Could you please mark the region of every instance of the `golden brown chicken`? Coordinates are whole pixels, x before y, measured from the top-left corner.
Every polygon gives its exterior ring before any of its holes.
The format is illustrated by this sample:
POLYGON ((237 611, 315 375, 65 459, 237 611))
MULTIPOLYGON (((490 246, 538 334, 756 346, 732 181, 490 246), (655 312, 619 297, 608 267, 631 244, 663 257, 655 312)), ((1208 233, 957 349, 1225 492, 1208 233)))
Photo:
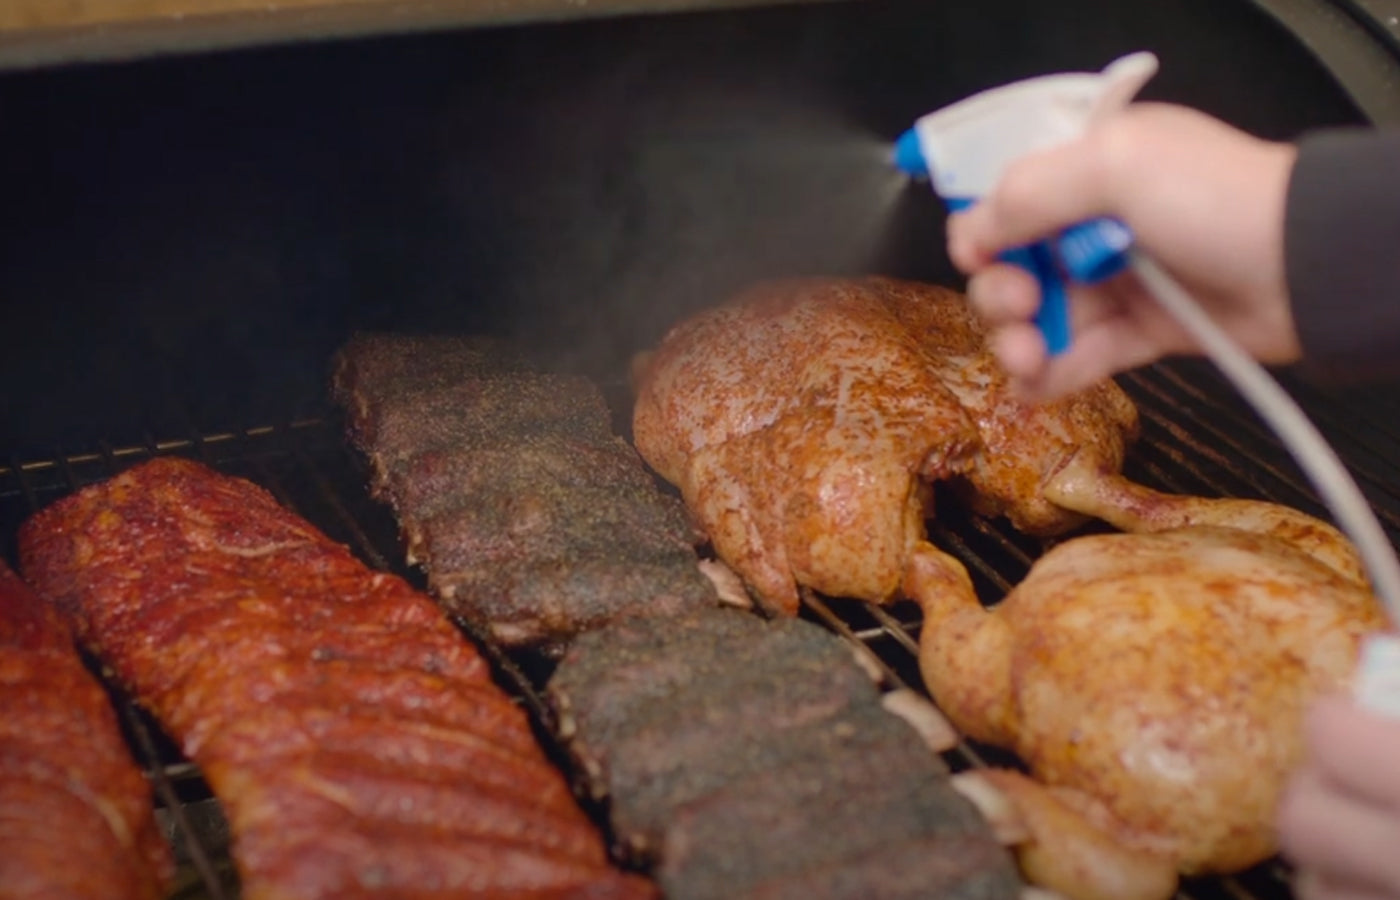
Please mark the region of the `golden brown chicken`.
POLYGON ((978 775, 1001 793, 1023 830, 1018 856, 1029 879, 1079 900, 1155 900, 1172 896, 1178 876, 1238 871, 1275 853, 1274 814, 1285 777, 1299 758, 1302 709, 1311 698, 1347 685, 1365 633, 1385 627, 1381 607, 1351 563, 1355 552, 1331 526, 1271 504, 1172 497, 1111 480, 1076 483, 1073 465, 1054 480, 1048 492, 1084 511, 1112 510, 1117 523, 1143 532, 1080 537, 1059 545, 1036 562, 1029 574, 994 611, 980 607, 962 566, 925 544, 911 561, 905 588, 924 608, 920 665, 931 692, 954 724, 971 737, 1016 751, 1034 777, 997 769, 978 775))
POLYGON ((950 289, 880 278, 859 280, 797 279, 762 284, 673 328, 636 370, 638 396, 633 422, 636 447, 657 472, 678 487, 723 559, 763 598, 789 612, 798 608, 797 583, 831 595, 883 602, 897 595, 908 555, 923 538, 932 481, 955 476, 981 514, 1006 516, 1019 528, 1035 534, 1059 534, 1084 520, 1041 496, 1042 482, 1076 451, 1100 471, 1117 472, 1137 428, 1136 409, 1111 381, 1048 406, 1030 407, 1010 399, 1002 376, 984 345, 984 334, 961 295, 950 289))

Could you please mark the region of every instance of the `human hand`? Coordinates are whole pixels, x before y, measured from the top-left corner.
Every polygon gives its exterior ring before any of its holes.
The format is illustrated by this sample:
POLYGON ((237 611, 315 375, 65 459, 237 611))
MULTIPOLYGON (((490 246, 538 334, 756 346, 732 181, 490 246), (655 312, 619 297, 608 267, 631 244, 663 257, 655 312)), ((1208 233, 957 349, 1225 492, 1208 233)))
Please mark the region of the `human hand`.
POLYGON ((1050 358, 1043 338, 1031 321, 1040 303, 1038 284, 1026 272, 994 259, 1004 249, 1034 242, 1073 224, 1102 216, 1118 217, 1133 229, 1138 246, 1174 275, 1227 333, 1265 363, 1293 362, 1301 351, 1287 300, 1283 255, 1283 227, 1288 185, 1296 152, 1291 145, 1260 141, 1202 113, 1180 107, 1157 104, 1135 104, 1097 125, 1083 138, 1020 160, 1006 171, 996 189, 967 211, 950 217, 948 232, 951 260, 971 276, 968 295, 992 331, 991 345, 1017 392, 1028 400, 1046 400, 1078 390, 1109 375, 1172 354, 1199 351, 1193 340, 1127 272, 1099 286, 1070 289, 1071 346, 1064 354, 1050 358))
POLYGON ((1320 700, 1305 717, 1305 760, 1291 780, 1281 801, 1278 822, 1282 851, 1300 868, 1295 890, 1300 900, 1374 900, 1400 898, 1400 722, 1367 712, 1344 696, 1320 700))

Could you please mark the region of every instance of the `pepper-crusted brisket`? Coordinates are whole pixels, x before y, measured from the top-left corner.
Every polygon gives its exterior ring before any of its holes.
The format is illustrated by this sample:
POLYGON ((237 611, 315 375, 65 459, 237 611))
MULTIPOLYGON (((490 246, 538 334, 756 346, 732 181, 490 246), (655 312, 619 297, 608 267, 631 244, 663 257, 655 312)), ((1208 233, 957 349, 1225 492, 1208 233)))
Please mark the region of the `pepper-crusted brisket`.
POLYGON ((716 609, 676 617, 621 623, 578 637, 565 655, 547 687, 574 755, 592 779, 595 794, 608 796, 615 832, 632 850, 652 862, 668 900, 791 897, 800 900, 937 897, 959 900, 1016 898, 1021 887, 1011 858, 971 803, 950 788, 947 769, 904 721, 884 711, 877 690, 841 639, 802 619, 765 621, 746 613, 716 609))
POLYGON ((718 601, 713 586, 698 569, 694 546, 701 538, 681 503, 660 491, 631 446, 611 431, 609 411, 598 387, 585 378, 533 370, 510 345, 490 338, 359 334, 336 355, 333 395, 347 410, 353 443, 370 459, 374 494, 392 504, 405 539, 409 561, 424 565, 430 589, 446 607, 478 621, 502 644, 558 646, 580 631, 636 615, 675 614, 718 601))
POLYGON ((151 789, 127 751, 105 692, 84 666, 60 613, 42 601, 0 560, 0 757, 0 894, 9 899, 44 898, 48 900, 159 900, 173 873, 173 860, 152 813, 151 789))
POLYGON ((223 476, 190 461, 157 459, 73 494, 31 517, 19 534, 24 571, 42 594, 75 617, 79 634, 199 765, 228 815, 245 900, 463 895, 508 898, 653 898, 653 886, 610 868, 601 839, 535 741, 524 714, 495 686, 483 658, 453 629, 433 602, 393 575, 376 573, 248 481, 223 476))

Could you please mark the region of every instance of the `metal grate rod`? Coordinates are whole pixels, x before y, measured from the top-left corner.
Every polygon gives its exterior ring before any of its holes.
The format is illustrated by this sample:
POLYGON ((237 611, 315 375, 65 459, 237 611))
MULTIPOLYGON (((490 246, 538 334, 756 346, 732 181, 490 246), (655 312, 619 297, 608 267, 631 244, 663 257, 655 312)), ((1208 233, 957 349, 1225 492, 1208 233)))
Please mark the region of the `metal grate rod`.
POLYGON ((322 497, 351 535, 357 547, 367 561, 375 568, 382 571, 388 571, 392 568, 387 559, 371 541, 358 521, 350 512, 330 483, 300 444, 294 444, 293 454, 299 465, 306 471, 322 497))
POLYGON ((883 632, 889 636, 902 646, 905 651, 909 653, 917 659, 919 652, 918 644, 908 631, 906 625, 896 619, 884 608, 878 605, 872 604, 868 608, 872 616, 880 623, 883 632))
POLYGON ((944 548, 949 549, 962 561, 983 576, 994 585, 1003 596, 1012 589, 1013 584, 1003 573, 970 548, 964 540, 935 519, 931 528, 931 533, 944 548))
MULTIPOLYGON (((157 440, 146 432, 140 444, 107 449, 106 451, 59 454, 49 458, 21 461, 12 458, 8 465, 0 466, 0 478, 21 471, 28 473, 38 473, 57 469, 61 464, 80 465, 127 459, 144 455, 153 456, 193 449, 194 440, 187 438, 157 440)), ((245 436, 263 436, 276 432, 278 426, 259 426, 240 431, 219 432, 199 438, 204 444, 217 445, 236 441, 245 436)), ((307 418, 294 421, 283 427, 293 430, 317 429, 326 423, 320 418, 307 418)))
MULTIPOLYGON (((1152 414, 1151 425, 1163 432, 1175 444, 1184 448, 1197 457, 1208 460, 1269 499, 1283 502, 1278 489, 1267 486, 1257 473, 1261 470, 1302 501, 1315 502, 1315 495, 1292 474, 1260 456, 1256 448, 1252 453, 1234 436, 1210 423, 1173 398, 1140 373, 1128 376, 1148 397, 1138 397, 1139 408, 1150 406, 1152 414), (1256 471, 1241 467, 1217 446, 1226 446, 1237 453, 1247 453, 1256 471), (1219 444, 1215 447, 1202 442, 1193 435, 1193 431, 1207 434, 1219 444), (1187 416, 1193 424, 1190 430, 1181 426, 1176 419, 1187 416)), ((1179 454, 1173 454, 1174 461, 1203 481, 1208 481, 1197 464, 1179 454)), ((1261 444, 1267 444, 1271 449, 1277 445, 1273 438, 1258 431, 1255 436, 1261 444)))
MULTIPOLYGON (((1230 419, 1230 429, 1223 429, 1212 425, 1157 388, 1156 393, 1172 413, 1159 416, 1168 421, 1180 416, 1189 417, 1193 423, 1286 486, 1302 501, 1320 509, 1322 505, 1315 492, 1305 483, 1285 450, 1271 431, 1265 430, 1252 416, 1230 408, 1218 397, 1213 397, 1168 368, 1158 366, 1151 372, 1180 393, 1230 419), (1281 460, 1288 460, 1286 466, 1277 465, 1263 458, 1261 451, 1266 448, 1281 460), (1240 433, 1249 438, 1254 447, 1240 440, 1240 433)), ((1400 497, 1395 481, 1360 463, 1353 445, 1346 461, 1346 466, 1367 483, 1393 497, 1400 497)), ((1249 483, 1270 498, 1276 498, 1276 494, 1261 487, 1250 470, 1225 457, 1221 464, 1231 475, 1249 483)), ((1209 450, 1191 436, 1189 431, 1178 425, 1172 425, 1173 438, 1198 454, 1209 450)), ((1377 512, 1390 526, 1400 528, 1400 517, 1393 509, 1373 503, 1377 512)), ((1314 403, 1308 415, 1336 425, 1323 403, 1314 403)), ((1144 387, 1151 385, 1144 374, 1134 374, 1131 380, 1144 387)), ((1232 389, 1225 386, 1221 388, 1227 397, 1232 389)))

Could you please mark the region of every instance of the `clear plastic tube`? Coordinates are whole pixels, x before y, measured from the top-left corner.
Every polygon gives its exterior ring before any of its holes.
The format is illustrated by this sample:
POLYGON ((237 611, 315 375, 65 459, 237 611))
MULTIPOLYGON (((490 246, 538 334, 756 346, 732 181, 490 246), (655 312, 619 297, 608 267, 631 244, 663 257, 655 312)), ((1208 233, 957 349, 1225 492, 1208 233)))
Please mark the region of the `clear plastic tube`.
POLYGON ((1369 504, 1335 452, 1294 401, 1271 376, 1216 325, 1180 284, 1147 256, 1133 250, 1131 264, 1133 271, 1163 308, 1191 334, 1214 363, 1278 435, 1325 502, 1340 529, 1353 541, 1361 556, 1375 592, 1385 606, 1392 625, 1400 625, 1400 560, 1369 504))

